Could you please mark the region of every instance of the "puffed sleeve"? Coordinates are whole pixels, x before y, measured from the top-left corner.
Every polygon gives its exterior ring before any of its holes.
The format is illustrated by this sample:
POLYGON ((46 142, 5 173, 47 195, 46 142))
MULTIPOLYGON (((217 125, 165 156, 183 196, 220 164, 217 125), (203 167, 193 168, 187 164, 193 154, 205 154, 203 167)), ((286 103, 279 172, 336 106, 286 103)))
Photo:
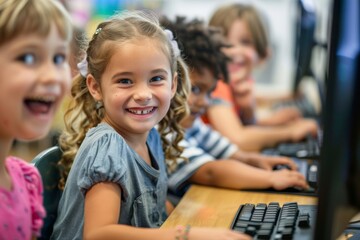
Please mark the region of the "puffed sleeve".
POLYGON ((41 177, 37 169, 33 166, 23 161, 19 160, 20 166, 23 173, 30 200, 31 213, 32 223, 32 231, 34 236, 40 236, 42 225, 43 227, 43 220, 46 215, 45 209, 43 206, 43 186, 42 182, 41 177))
POLYGON ((77 178, 78 186, 83 194, 95 184, 101 182, 113 182, 119 184, 121 187, 126 181, 126 176, 125 174, 127 167, 125 159, 132 156, 129 155, 129 148, 122 137, 115 132, 108 132, 95 139, 89 138, 86 145, 77 156, 77 158, 81 159, 82 163, 79 174, 77 178))

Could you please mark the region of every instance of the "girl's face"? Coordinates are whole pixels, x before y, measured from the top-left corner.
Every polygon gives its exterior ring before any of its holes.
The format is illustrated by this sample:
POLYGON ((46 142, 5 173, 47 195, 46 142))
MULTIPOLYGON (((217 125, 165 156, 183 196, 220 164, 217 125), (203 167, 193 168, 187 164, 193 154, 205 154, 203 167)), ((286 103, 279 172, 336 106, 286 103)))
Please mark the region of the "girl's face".
POLYGON ((69 90, 71 79, 69 66, 67 62, 69 43, 62 39, 54 25, 46 38, 42 37, 36 34, 30 35, 21 35, 14 39, 0 46, 0 137, 3 139, 11 139, 15 138, 25 140, 32 140, 46 135, 51 125, 55 112, 59 105, 64 95, 69 90))
POLYGON ((229 56, 232 60, 232 62, 228 64, 228 67, 230 75, 230 80, 233 85, 233 82, 240 81, 248 79, 251 75, 253 68, 259 61, 259 57, 254 44, 254 40, 248 25, 243 19, 238 19, 233 22, 228 32, 227 39, 233 46, 229 48, 224 49, 224 53, 229 56))
POLYGON ((128 134, 142 134, 146 133, 163 119, 169 109, 171 100, 176 91, 177 77, 172 75, 169 61, 167 57, 156 42, 150 39, 142 39, 142 40, 130 42, 117 46, 101 78, 101 82, 100 87, 90 75, 87 80, 90 92, 96 100, 102 101, 105 109, 105 114, 104 121, 108 123, 124 136, 128 134))
POLYGON ((197 71, 192 71, 190 74, 192 88, 191 86, 191 92, 188 98, 188 102, 190 109, 190 115, 182 120, 181 125, 185 128, 190 128, 197 117, 199 117, 204 114, 209 104, 211 92, 215 89, 217 80, 212 72, 207 68, 203 68, 202 74, 197 71))

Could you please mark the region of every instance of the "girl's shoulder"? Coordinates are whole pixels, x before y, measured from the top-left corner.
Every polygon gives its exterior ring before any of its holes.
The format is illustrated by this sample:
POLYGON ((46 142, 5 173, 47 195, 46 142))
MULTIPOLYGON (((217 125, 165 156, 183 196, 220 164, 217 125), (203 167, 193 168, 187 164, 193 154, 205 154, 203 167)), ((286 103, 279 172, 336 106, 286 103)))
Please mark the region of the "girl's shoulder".
MULTIPOLYGON (((79 152, 86 152, 83 154, 97 155, 100 150, 106 149, 106 155, 117 155, 119 150, 123 151, 125 147, 126 149, 127 144, 124 138, 118 133, 117 133, 115 129, 109 125, 105 123, 101 123, 94 127, 88 131, 84 140, 80 147, 79 152)), ((105 151, 100 151, 103 153, 105 151)))
POLYGON ((120 134, 118 134, 114 128, 108 124, 106 123, 99 123, 98 125, 90 129, 89 130, 86 135, 86 139, 91 139, 91 141, 99 141, 100 139, 109 138, 116 138, 121 141, 123 139, 120 134))
POLYGON ((17 173, 17 175, 13 175, 13 176, 20 177, 24 177, 25 182, 26 182, 33 185, 38 185, 42 187, 42 183, 39 171, 38 170, 35 166, 19 158, 13 156, 9 156, 7 159, 6 163, 9 170, 9 171, 13 171, 17 173))
POLYGON ((220 79, 217 83, 215 90, 211 94, 213 98, 219 98, 231 103, 233 102, 233 98, 231 89, 229 85, 221 80, 220 79))
POLYGON ((11 156, 6 159, 6 163, 7 167, 11 173, 14 184, 21 185, 26 185, 24 186, 28 193, 30 203, 32 222, 32 231, 37 235, 39 234, 43 223, 43 219, 45 216, 45 210, 43 206, 43 186, 41 177, 39 172, 37 168, 31 164, 23 160, 16 157, 11 156))
MULTIPOLYGON (((99 146, 106 147, 112 146, 119 149, 119 145, 127 145, 127 144, 123 137, 118 133, 116 131, 114 128, 106 123, 100 123, 95 127, 90 129, 88 132, 84 141, 88 144, 90 144, 92 149, 97 149, 99 146)), ((150 130, 147 140, 148 143, 159 143, 161 142, 160 138, 160 134, 155 127, 150 130)))
MULTIPOLYGON (((102 123, 89 130, 83 142, 78 151, 79 158, 84 160, 85 156, 92 156, 93 161, 99 162, 101 165, 102 159, 106 158, 115 159, 119 159, 119 156, 126 156, 133 155, 134 152, 121 135, 117 133, 115 129, 106 123, 102 123)), ((158 132, 155 128, 152 128, 149 133, 147 139, 147 143, 152 150, 158 148, 156 147, 161 146, 161 141, 160 136, 158 132)), ((89 163, 92 161, 87 161, 86 165, 87 164, 92 165, 96 163, 89 163)))

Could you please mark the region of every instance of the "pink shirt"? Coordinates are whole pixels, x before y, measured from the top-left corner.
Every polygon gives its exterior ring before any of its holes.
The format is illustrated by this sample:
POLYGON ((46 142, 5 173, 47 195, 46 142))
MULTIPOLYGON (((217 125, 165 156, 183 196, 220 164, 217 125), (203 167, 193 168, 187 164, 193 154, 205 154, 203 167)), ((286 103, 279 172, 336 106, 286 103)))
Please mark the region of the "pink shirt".
POLYGON ((42 195, 43 189, 41 178, 37 169, 33 166, 20 159, 13 157, 8 157, 5 161, 6 168, 11 178, 12 184, 12 190, 7 190, 0 188, 0 239, 22 239, 29 240, 33 236, 39 236, 45 214, 45 210, 43 207, 43 199, 42 195))

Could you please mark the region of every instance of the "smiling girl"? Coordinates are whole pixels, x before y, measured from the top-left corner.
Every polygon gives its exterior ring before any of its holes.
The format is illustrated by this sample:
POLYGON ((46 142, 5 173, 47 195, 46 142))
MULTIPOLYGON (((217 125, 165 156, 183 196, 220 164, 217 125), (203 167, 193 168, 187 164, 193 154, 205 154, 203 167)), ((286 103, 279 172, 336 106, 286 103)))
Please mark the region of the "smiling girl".
POLYGON ((7 156, 15 139, 26 140, 34 140, 45 136, 49 131, 55 113, 64 95, 69 89, 71 79, 69 66, 67 62, 70 41, 72 36, 72 27, 70 18, 62 6, 57 1, 49 0, 0 0, 0 129, 0 239, 29 239, 33 236, 39 236, 45 214, 42 204, 42 182, 39 174, 35 167, 16 157, 7 156))

